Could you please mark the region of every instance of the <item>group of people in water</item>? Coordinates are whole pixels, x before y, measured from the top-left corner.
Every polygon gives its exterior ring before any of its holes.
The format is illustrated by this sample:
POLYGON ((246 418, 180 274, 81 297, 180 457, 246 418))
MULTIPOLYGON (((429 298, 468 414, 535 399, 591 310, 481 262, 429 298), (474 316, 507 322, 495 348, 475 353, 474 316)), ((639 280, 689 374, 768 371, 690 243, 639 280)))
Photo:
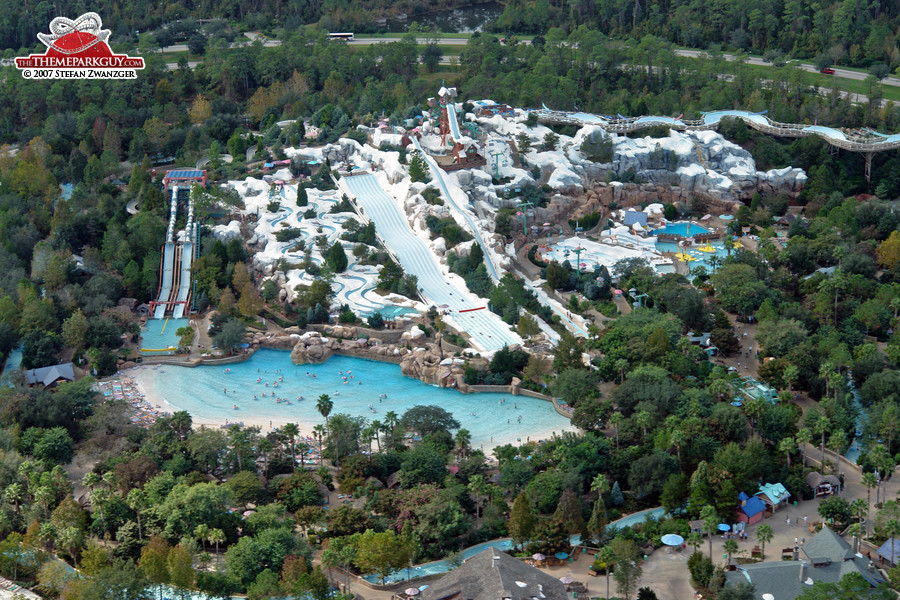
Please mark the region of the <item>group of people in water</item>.
MULTIPOLYGON (((258 384, 262 383, 266 387, 270 387, 277 388, 279 384, 284 382, 284 376, 279 374, 283 371, 279 369, 274 372, 279 375, 276 381, 270 382, 264 382, 262 376, 257 377, 256 382, 258 384)), ((344 384, 349 384, 351 379, 355 379, 355 377, 349 369, 345 375, 344 371, 339 371, 338 374, 344 384)), ((292 404, 291 400, 277 396, 274 392, 270 395, 278 403, 292 404)), ((373 405, 369 403, 368 407, 373 414, 377 412, 373 405)), ((318 378, 315 373, 306 372, 307 377, 318 378)), ((379 403, 388 395, 383 393, 379 395, 379 403)), ((303 395, 296 397, 297 402, 305 399, 303 395)), ((265 398, 269 396, 268 392, 263 392, 261 397, 265 398)), ((338 396, 341 393, 336 389, 332 395, 338 396)), ((255 401, 259 400, 259 396, 254 394, 253 399, 255 401)), ((233 405, 233 410, 239 410, 239 405, 233 405)), ((225 369, 223 373, 230 373, 232 369, 225 369)), ((227 388, 223 388, 223 393, 228 394, 227 388)), ((362 386, 362 381, 357 380, 358 384, 362 386)), ((256 372, 261 373, 260 368, 256 372)), ((238 393, 234 389, 232 393, 238 393)))

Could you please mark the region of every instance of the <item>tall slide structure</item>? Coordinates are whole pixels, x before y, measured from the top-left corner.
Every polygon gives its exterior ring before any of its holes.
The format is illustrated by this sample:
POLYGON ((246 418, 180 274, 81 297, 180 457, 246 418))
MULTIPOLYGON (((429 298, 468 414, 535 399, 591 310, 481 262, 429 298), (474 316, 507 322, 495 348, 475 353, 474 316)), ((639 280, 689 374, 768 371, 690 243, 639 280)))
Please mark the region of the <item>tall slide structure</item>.
POLYGON ((172 196, 170 206, 170 216, 165 243, 163 247, 159 292, 156 300, 150 303, 153 317, 160 320, 170 314, 172 318, 181 318, 186 314, 191 291, 191 267, 197 240, 197 225, 194 220, 192 199, 189 194, 186 228, 183 235, 177 236, 176 225, 178 206, 178 185, 172 187, 172 196))

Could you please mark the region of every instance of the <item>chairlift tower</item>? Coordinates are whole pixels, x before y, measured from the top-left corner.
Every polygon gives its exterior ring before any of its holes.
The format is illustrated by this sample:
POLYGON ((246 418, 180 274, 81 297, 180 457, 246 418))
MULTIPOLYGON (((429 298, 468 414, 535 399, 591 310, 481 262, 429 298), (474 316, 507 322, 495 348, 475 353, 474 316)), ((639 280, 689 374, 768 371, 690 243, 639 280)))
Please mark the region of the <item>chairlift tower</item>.
POLYGON ((523 233, 527 238, 527 208, 529 207, 533 208, 535 206, 533 202, 524 201, 520 201, 518 207, 522 210, 523 220, 523 233))
POLYGON ((573 249, 573 253, 574 251, 576 255, 577 265, 577 271, 580 275, 581 273, 581 265, 580 256, 582 252, 587 250, 579 245, 577 248, 573 249))
POLYGON ((505 153, 501 151, 498 152, 489 152, 489 156, 490 155, 493 161, 493 168, 494 178, 499 179, 499 165, 500 159, 505 153))

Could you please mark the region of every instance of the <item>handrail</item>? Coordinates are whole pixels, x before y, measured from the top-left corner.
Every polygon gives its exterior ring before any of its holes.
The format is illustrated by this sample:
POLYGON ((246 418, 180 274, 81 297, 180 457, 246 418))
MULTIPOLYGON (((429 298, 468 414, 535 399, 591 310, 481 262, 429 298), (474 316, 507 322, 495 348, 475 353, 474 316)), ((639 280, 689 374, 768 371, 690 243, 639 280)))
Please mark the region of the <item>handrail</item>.
POLYGON ((532 112, 537 113, 539 121, 579 125, 594 125, 612 133, 626 133, 662 125, 681 131, 699 131, 717 129, 723 118, 740 119, 753 129, 779 137, 805 137, 816 134, 830 145, 853 152, 882 152, 900 148, 900 138, 872 132, 870 137, 859 134, 858 130, 847 131, 842 129, 805 124, 782 123, 773 120, 764 115, 742 111, 730 111, 726 114, 705 113, 716 118, 712 121, 675 119, 664 116, 645 116, 634 118, 620 118, 612 119, 599 116, 595 119, 588 120, 579 117, 577 113, 541 109, 532 112), (827 135, 826 130, 831 130, 837 135, 843 135, 844 139, 827 135), (765 119, 765 124, 759 119, 765 119))

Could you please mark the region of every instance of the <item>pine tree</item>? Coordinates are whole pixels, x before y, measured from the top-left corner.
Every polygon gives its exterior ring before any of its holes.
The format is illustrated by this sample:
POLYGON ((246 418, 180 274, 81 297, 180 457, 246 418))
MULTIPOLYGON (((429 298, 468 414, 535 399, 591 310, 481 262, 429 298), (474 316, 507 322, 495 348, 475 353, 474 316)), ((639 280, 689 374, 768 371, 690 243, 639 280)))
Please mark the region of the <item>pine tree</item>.
POLYGON ((425 182, 430 180, 430 170, 425 160, 420 151, 416 150, 412 154, 410 162, 409 172, 412 182, 425 182))
POLYGON ((308 196, 305 186, 299 185, 297 192, 297 207, 304 207, 308 205, 308 196))
POLYGON ((340 273, 346 271, 348 264, 348 258, 342 244, 338 241, 329 249, 325 258, 328 265, 335 273, 340 273))
POLYGON ((560 521, 568 533, 572 534, 576 533, 584 535, 586 532, 581 501, 573 490, 568 489, 563 492, 553 516, 560 521))
POLYGON ((534 531, 536 524, 536 518, 530 502, 527 496, 523 492, 516 497, 512 508, 508 524, 509 533, 515 543, 521 545, 530 539, 534 531))
POLYGON ((614 506, 621 506, 624 502, 624 498, 621 490, 618 481, 615 481, 610 491, 610 500, 614 506))

